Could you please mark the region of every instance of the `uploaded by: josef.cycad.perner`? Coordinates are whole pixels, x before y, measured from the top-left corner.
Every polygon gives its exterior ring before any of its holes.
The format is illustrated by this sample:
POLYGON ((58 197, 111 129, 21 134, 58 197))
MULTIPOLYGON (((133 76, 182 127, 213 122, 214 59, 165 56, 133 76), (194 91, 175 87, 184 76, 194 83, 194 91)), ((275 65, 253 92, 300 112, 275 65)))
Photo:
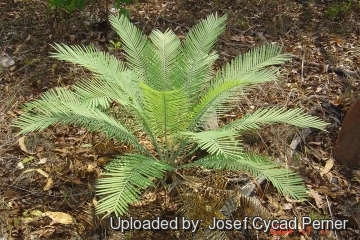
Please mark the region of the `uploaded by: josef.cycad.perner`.
POLYGON ((268 233, 275 230, 276 231, 282 230, 283 231, 296 231, 308 229, 315 230, 345 230, 349 220, 343 220, 323 219, 317 220, 310 217, 301 217, 301 220, 296 217, 292 219, 264 219, 258 216, 253 217, 245 217, 242 219, 229 220, 231 219, 218 219, 214 217, 209 225, 205 226, 202 224, 203 220, 195 219, 187 219, 184 217, 176 217, 171 220, 158 218, 147 220, 134 219, 133 217, 125 218, 118 217, 118 218, 110 217, 110 227, 114 230, 123 232, 137 230, 147 230, 151 231, 155 230, 179 230, 190 231, 194 233, 201 229, 207 228, 211 230, 245 230, 252 229, 268 233))

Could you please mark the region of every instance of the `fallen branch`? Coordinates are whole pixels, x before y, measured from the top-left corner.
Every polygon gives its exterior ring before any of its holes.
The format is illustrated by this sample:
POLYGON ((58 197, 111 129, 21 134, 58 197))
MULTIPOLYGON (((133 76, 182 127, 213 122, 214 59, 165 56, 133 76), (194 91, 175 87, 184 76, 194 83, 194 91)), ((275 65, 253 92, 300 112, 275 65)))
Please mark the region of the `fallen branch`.
POLYGON ((306 65, 316 67, 320 69, 325 73, 330 73, 334 72, 335 73, 339 76, 344 77, 349 77, 353 78, 360 79, 360 70, 354 71, 348 70, 342 67, 333 66, 322 64, 317 63, 308 61, 303 61, 303 59, 297 56, 293 55, 293 59, 294 59, 301 62, 306 65))

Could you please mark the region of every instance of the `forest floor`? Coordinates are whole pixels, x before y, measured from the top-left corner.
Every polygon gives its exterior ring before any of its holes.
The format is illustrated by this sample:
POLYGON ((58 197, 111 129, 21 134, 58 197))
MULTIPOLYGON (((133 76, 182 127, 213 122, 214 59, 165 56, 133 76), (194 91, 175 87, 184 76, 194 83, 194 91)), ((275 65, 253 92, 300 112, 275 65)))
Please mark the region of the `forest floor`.
MULTIPOLYGON (((349 221, 346 229, 337 231, 324 229, 304 232, 265 232, 253 230, 227 232, 228 239, 357 239, 360 234, 360 173, 355 169, 348 169, 333 159, 332 150, 341 127, 342 115, 359 96, 359 78, 342 73, 327 72, 328 67, 342 67, 348 72, 360 70, 360 6, 358 1, 301 1, 279 0, 252 1, 220 0, 147 0, 126 6, 131 15, 131 21, 148 35, 154 27, 163 31, 170 28, 181 38, 200 20, 212 13, 228 14, 228 25, 215 48, 220 57, 216 64, 217 68, 237 56, 259 45, 277 42, 284 46, 284 51, 297 56, 282 67, 283 75, 279 81, 259 86, 240 100, 238 109, 230 114, 228 118, 238 118, 256 108, 277 105, 289 108, 300 107, 330 123, 326 133, 312 130, 296 149, 295 153, 289 154, 290 146, 295 138, 304 135, 302 131, 289 126, 277 125, 244 136, 243 140, 247 150, 264 154, 299 173, 309 189, 309 199, 305 202, 297 202, 282 196, 267 182, 257 186, 255 196, 261 205, 271 212, 274 219, 290 219, 308 216, 314 219, 337 219, 349 221), (345 8, 349 2, 353 2, 351 8, 345 8)), ((71 15, 50 9, 46 0, 2 0, 0 4, 0 51, 13 59, 15 64, 0 69, 0 239, 156 239, 189 239, 191 234, 178 231, 152 232, 136 231, 123 235, 110 230, 109 220, 95 215, 96 196, 94 190, 94 184, 108 159, 117 154, 127 151, 125 147, 106 139, 100 135, 89 133, 83 129, 69 126, 52 127, 39 133, 17 136, 18 130, 10 125, 21 112, 22 104, 36 98, 42 93, 54 87, 66 87, 90 74, 80 67, 49 58, 53 43, 93 45, 101 50, 116 53, 116 46, 109 41, 118 42, 115 33, 103 23, 105 3, 101 1, 71 15), (72 219, 68 225, 63 219, 70 215, 72 219)), ((162 192, 153 193, 149 190, 144 196, 144 201, 131 209, 129 216, 148 218, 160 217, 172 220, 178 214, 173 204, 167 203, 173 198, 162 192)), ((220 187, 224 176, 240 177, 234 173, 196 172, 202 184, 216 183, 220 187)), ((252 213, 240 208, 243 215, 252 213)), ((250 182, 252 177, 244 176, 250 182)), ((194 200, 187 199, 192 205, 194 200)))

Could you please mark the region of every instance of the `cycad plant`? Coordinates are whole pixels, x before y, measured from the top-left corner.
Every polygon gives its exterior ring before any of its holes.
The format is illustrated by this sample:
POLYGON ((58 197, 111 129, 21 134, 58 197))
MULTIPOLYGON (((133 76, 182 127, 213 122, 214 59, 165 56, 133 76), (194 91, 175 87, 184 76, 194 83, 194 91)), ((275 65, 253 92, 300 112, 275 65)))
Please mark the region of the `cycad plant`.
POLYGON ((74 85, 72 89, 57 88, 44 93, 40 99, 27 103, 23 109, 24 113, 15 121, 14 125, 21 128, 20 134, 42 130, 53 124, 71 124, 101 133, 119 142, 132 146, 133 153, 117 156, 106 167, 106 171, 97 184, 97 194, 102 196, 97 207, 97 213, 122 215, 127 212, 129 204, 136 202, 141 196, 141 191, 153 185, 155 180, 163 178, 165 173, 188 167, 198 166, 206 168, 246 171, 256 176, 263 176, 268 180, 283 194, 296 199, 303 199, 307 197, 306 188, 298 175, 290 170, 281 167, 266 157, 244 151, 241 146, 241 135, 244 130, 259 129, 261 124, 285 123, 301 127, 324 129, 327 124, 321 120, 306 113, 300 109, 287 110, 275 107, 257 110, 223 126, 217 127, 209 127, 209 122, 213 122, 236 106, 241 95, 255 85, 275 80, 279 69, 273 65, 279 65, 290 59, 291 55, 281 53, 281 48, 276 45, 267 45, 254 49, 243 55, 239 56, 215 73, 212 67, 219 55, 211 50, 220 34, 224 33, 226 16, 219 17, 214 14, 199 22, 182 41, 170 30, 163 32, 154 29, 148 38, 124 16, 110 16, 110 23, 120 37, 125 55, 126 63, 106 53, 97 51, 94 47, 54 45, 56 52, 51 55, 58 59, 81 65, 94 73, 94 78, 83 80, 74 85), (207 155, 191 163, 184 164, 192 153, 199 148, 207 151, 207 155), (110 110, 113 103, 122 106, 122 117, 114 116, 110 110), (150 142, 153 147, 146 147, 140 142, 150 142))

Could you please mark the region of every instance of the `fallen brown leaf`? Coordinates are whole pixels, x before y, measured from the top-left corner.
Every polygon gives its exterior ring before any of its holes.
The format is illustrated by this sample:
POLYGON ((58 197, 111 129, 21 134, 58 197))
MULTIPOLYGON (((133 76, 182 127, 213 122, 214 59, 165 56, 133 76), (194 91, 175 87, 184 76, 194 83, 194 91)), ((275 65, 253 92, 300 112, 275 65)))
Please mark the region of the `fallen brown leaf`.
POLYGON ((328 159, 324 168, 322 170, 321 168, 320 175, 322 176, 327 173, 331 170, 334 164, 334 160, 331 158, 329 159, 328 159))
POLYGON ((43 216, 47 216, 51 218, 52 220, 53 221, 49 224, 51 225, 55 223, 66 224, 71 224, 73 223, 73 219, 72 216, 66 213, 60 212, 54 212, 48 211, 43 213, 43 216))
POLYGON ((29 154, 37 154, 32 152, 31 152, 28 150, 27 149, 25 145, 25 140, 26 136, 22 136, 24 137, 20 137, 18 141, 20 147, 22 151, 23 151, 29 154))

